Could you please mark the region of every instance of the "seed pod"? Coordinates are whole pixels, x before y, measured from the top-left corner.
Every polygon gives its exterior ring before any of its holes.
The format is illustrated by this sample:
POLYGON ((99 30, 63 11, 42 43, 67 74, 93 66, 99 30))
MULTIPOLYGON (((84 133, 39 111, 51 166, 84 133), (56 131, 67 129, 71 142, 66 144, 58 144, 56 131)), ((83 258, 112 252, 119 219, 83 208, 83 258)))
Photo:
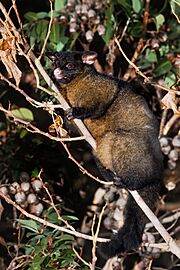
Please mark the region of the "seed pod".
POLYGON ((9 190, 9 191, 12 195, 13 194, 17 193, 20 189, 20 187, 19 183, 15 182, 14 182, 10 185, 9 190))
POLYGON ((72 23, 76 23, 77 20, 75 16, 74 16, 70 18, 70 25, 72 23))
POLYGON ((106 30, 105 29, 104 25, 100 25, 102 24, 98 25, 97 30, 100 36, 104 35, 106 30))
POLYGON ((32 204, 36 203, 37 199, 36 195, 33 193, 29 193, 31 194, 28 194, 27 198, 27 202, 30 204, 32 204))
POLYGON ((81 10, 82 14, 87 14, 88 12, 88 5, 86 4, 82 4, 81 10))
POLYGON ((161 148, 162 152, 166 155, 168 155, 171 150, 171 146, 169 145, 165 147, 163 147, 161 148))
POLYGON ((95 4, 95 8, 96 10, 100 10, 102 7, 102 1, 96 1, 95 4))
POLYGON ((75 33, 77 28, 77 24, 74 22, 72 23, 70 23, 69 30, 70 33, 75 33))
POLYGON ((67 0, 67 5, 66 3, 67 7, 73 7, 75 3, 75 0, 67 0))
POLYGON ((23 209, 27 208, 28 204, 28 202, 26 201, 22 202, 24 203, 20 203, 20 205, 23 209))
POLYGON ((28 182, 23 182, 22 181, 21 186, 22 191, 27 192, 30 190, 30 183, 28 182))
POLYGON ((32 186, 35 191, 35 192, 39 192, 41 190, 42 186, 42 184, 40 180, 36 180, 32 181, 32 186))
POLYGON ((180 67, 180 58, 176 58, 175 62, 174 63, 175 68, 179 69, 180 67))
POLYGON ((118 227, 119 227, 123 226, 124 222, 124 218, 123 211, 118 208, 116 208, 113 215, 113 219, 118 223, 118 227))
POLYGON ((21 204, 25 202, 26 198, 26 196, 24 192, 22 191, 20 191, 15 194, 15 199, 16 203, 21 204))
POLYGON ((159 47, 159 40, 155 38, 154 37, 151 41, 151 48, 154 49, 158 49, 159 47))
POLYGON ((86 40, 89 42, 91 42, 93 40, 94 34, 91 30, 88 30, 85 35, 86 36, 86 40))
POLYGON ((111 230, 113 226, 113 220, 111 218, 107 217, 106 217, 103 222, 104 226, 107 230, 111 230))
POLYGON ((165 86, 165 81, 163 79, 159 79, 158 82, 159 85, 164 86, 165 86))
POLYGON ((170 160, 171 159, 173 161, 177 161, 178 159, 178 152, 174 149, 172 150, 171 150, 168 156, 170 160))
POLYGON ((160 32, 159 34, 159 38, 160 42, 166 42, 168 37, 166 33, 164 32, 160 32))
POLYGON ((30 213, 32 214, 36 214, 34 215, 40 216, 40 215, 42 212, 44 207, 43 207, 42 203, 37 203, 39 204, 31 204, 30 207, 30 213))
POLYGON ((164 186, 169 190, 167 191, 170 191, 176 188, 176 183, 175 183, 171 181, 169 182, 164 186))
POLYGON ((96 14, 95 10, 91 9, 89 10, 88 11, 88 16, 89 18, 93 18, 97 15, 96 14))
POLYGON ((179 148, 180 148, 180 135, 179 134, 175 136, 172 141, 172 145, 176 148, 176 147, 179 148))
POLYGON ((28 182, 30 179, 30 177, 28 173, 26 172, 21 172, 20 176, 20 180, 23 182, 28 182))
POLYGON ((65 15, 61 15, 60 18, 61 23, 62 22, 66 22, 66 20, 67 20, 65 15))
POLYGON ((157 258, 155 259, 159 258, 160 254, 161 254, 161 250, 158 248, 154 248, 156 247, 152 248, 152 252, 151 253, 153 254, 153 258, 157 258))
POLYGON ((169 161, 168 159, 168 167, 170 170, 174 170, 176 167, 176 162, 170 159, 169 161))
POLYGON ((1 188, 0 186, 0 191, 5 195, 9 194, 8 193, 8 191, 7 187, 3 186, 1 188))
POLYGON ((116 203, 116 206, 121 210, 123 210, 124 209, 126 204, 126 200, 123 198, 119 198, 116 203))
POLYGON ((104 198, 105 201, 108 202, 112 202, 113 201, 115 196, 115 192, 111 189, 109 191, 105 193, 104 198))
MULTIPOLYGON (((155 243, 155 238, 153 234, 151 233, 148 232, 144 233, 142 238, 144 242, 151 243, 151 244, 155 243)), ((148 253, 151 253, 153 248, 151 247, 147 247, 146 249, 148 253)))
POLYGON ((159 139, 160 145, 161 147, 165 147, 168 146, 169 143, 167 138, 166 137, 162 137, 159 139))
POLYGON ((87 20, 87 17, 84 15, 81 16, 81 21, 84 22, 88 21, 87 20))
POLYGON ((82 6, 79 4, 75 6, 75 8, 76 14, 80 15, 81 14, 82 6))
POLYGON ((94 24, 96 25, 100 24, 100 16, 97 16, 94 20, 94 24))

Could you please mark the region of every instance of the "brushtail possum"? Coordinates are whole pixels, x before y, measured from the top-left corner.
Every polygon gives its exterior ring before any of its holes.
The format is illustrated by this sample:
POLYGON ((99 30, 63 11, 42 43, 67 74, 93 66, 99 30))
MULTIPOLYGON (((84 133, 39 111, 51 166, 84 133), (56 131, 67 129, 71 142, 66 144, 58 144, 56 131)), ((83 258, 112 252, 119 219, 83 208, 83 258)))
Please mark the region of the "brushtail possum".
MULTIPOLYGON (((77 118, 82 119, 96 141, 97 148, 94 154, 96 161, 101 173, 107 181, 113 181, 116 188, 123 188, 131 190, 137 190, 151 209, 153 209, 158 198, 160 189, 163 169, 163 164, 161 152, 158 139, 158 124, 154 116, 142 96, 138 95, 130 83, 105 75, 99 73, 94 69, 93 64, 97 56, 95 52, 88 51, 84 52, 55 52, 48 55, 53 62, 53 77, 62 94, 69 103, 71 107, 67 112, 68 119, 72 119, 77 118)), ((102 252, 106 257, 110 257, 121 254, 125 252, 137 249, 142 241, 142 235, 147 219, 143 212, 136 203, 131 195, 129 195, 124 215, 125 219, 123 227, 118 232, 112 236, 111 240, 102 246, 102 252)))

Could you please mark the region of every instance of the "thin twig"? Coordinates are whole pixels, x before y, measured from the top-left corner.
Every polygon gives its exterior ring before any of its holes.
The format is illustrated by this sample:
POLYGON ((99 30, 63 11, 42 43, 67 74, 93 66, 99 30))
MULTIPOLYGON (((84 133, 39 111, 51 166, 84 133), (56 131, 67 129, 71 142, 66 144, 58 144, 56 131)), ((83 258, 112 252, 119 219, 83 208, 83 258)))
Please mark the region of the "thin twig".
POLYGON ((14 262, 19 260, 27 258, 28 259, 31 259, 32 261, 32 256, 28 255, 21 255, 23 256, 18 256, 17 258, 17 256, 14 258, 13 258, 8 267, 7 270, 14 270, 20 268, 23 264, 27 262, 27 260, 24 262, 24 261, 20 264, 16 265, 18 266, 13 266, 14 262))
POLYGON ((53 1, 51 0, 49 0, 50 6, 50 14, 51 14, 49 23, 48 27, 48 31, 47 32, 46 37, 43 44, 40 55, 38 58, 38 60, 40 60, 45 50, 46 45, 51 32, 51 29, 53 21, 53 5, 52 7, 53 3, 52 5, 53 1))
POLYGON ((64 220, 61 216, 59 211, 55 205, 52 197, 48 189, 44 183, 41 177, 41 175, 43 171, 42 169, 41 169, 38 175, 39 180, 41 181, 42 185, 50 199, 50 205, 52 206, 56 213, 58 218, 58 220, 62 221, 67 227, 68 228, 73 231, 75 231, 74 227, 69 224, 68 221, 64 220))
POLYGON ((147 30, 148 20, 149 16, 149 12, 150 0, 146 0, 145 9, 144 13, 143 22, 144 27, 143 34, 145 34, 147 30))
POLYGON ((168 245, 169 247, 169 251, 170 251, 174 254, 179 258, 180 258, 180 249, 173 239, 163 226, 158 219, 151 210, 146 204, 136 190, 132 191, 129 190, 129 191, 136 201, 136 202, 140 207, 145 214, 153 224, 154 226, 157 230, 168 245))
POLYGON ((12 111, 7 110, 0 105, 0 111, 4 112, 4 113, 10 117, 12 117, 14 121, 15 122, 21 125, 23 125, 22 127, 29 131, 29 132, 34 133, 40 134, 44 136, 49 138, 50 139, 58 142, 69 141, 83 140, 86 138, 83 136, 72 138, 59 138, 51 135, 47 132, 42 131, 33 125, 29 122, 27 121, 14 116, 12 112, 12 111))
POLYGON ((159 132, 159 137, 163 136, 165 123, 166 121, 167 114, 168 110, 166 109, 164 109, 162 113, 160 125, 159 132))
POLYGON ((178 118, 179 120, 179 115, 178 114, 174 114, 169 120, 164 127, 163 131, 163 135, 166 136, 168 133, 170 129, 174 124, 177 120, 178 118))
POLYGON ((13 8, 16 14, 16 16, 18 20, 18 21, 21 31, 23 30, 23 25, 20 18, 16 3, 16 0, 12 0, 12 2, 13 8))
POLYGON ((101 180, 98 178, 94 176, 90 173, 76 160, 71 154, 67 146, 67 145, 62 142, 62 144, 67 153, 69 158, 79 167, 82 172, 82 173, 87 175, 91 178, 100 183, 106 185, 111 185, 113 184, 113 180, 112 182, 108 182, 101 180))
POLYGON ((102 209, 101 213, 100 213, 98 222, 96 230, 96 232, 94 235, 94 229, 96 217, 96 215, 94 214, 92 226, 91 230, 92 232, 93 241, 92 254, 92 262, 90 266, 90 268, 91 270, 95 270, 96 260, 97 262, 96 249, 96 245, 98 237, 99 231, 100 231, 100 227, 102 220, 103 215, 106 207, 107 206, 107 202, 102 209))
POLYGON ((1 73, 0 74, 0 79, 1 79, 8 83, 10 87, 11 86, 13 88, 25 97, 27 101, 31 103, 34 106, 38 108, 43 107, 45 106, 43 105, 42 104, 42 103, 35 100, 28 95, 21 89, 10 81, 1 73))
POLYGON ((87 262, 79 255, 74 246, 73 245, 73 250, 78 259, 81 261, 90 268, 90 264, 87 262))
POLYGON ((153 82, 140 71, 139 67, 136 66, 126 55, 122 49, 122 48, 117 38, 115 36, 115 41, 120 51, 129 64, 135 69, 136 73, 137 73, 144 78, 145 82, 147 83, 147 82, 154 86, 166 91, 178 94, 180 94, 180 91, 177 91, 169 88, 163 87, 163 86, 153 82))
MULTIPOLYGON (((18 210, 24 215, 29 218, 38 222, 44 225, 45 226, 50 227, 59 231, 67 233, 77 237, 84 238, 84 239, 92 241, 93 240, 92 236, 87 235, 82 233, 76 232, 78 231, 73 231, 64 227, 54 224, 43 219, 34 215, 29 213, 21 207, 18 205, 7 196, 3 193, 0 190, 0 196, 4 199, 5 199, 8 204, 10 204, 18 210)), ((101 238, 98 238, 97 241, 100 242, 106 242, 110 239, 101 238)))

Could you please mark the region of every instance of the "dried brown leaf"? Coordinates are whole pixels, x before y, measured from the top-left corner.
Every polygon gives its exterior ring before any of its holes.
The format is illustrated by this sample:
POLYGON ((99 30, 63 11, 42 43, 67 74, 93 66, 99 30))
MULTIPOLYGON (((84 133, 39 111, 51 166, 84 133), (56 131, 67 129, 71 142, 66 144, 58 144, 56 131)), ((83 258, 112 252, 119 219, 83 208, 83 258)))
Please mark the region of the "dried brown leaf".
POLYGON ((62 117, 58 115, 57 117, 56 115, 56 118, 53 124, 49 126, 49 132, 52 133, 57 133, 57 132, 59 133, 60 137, 65 138, 65 137, 69 137, 68 134, 68 132, 63 128, 62 127, 63 125, 63 121, 62 117))
POLYGON ((162 98, 161 103, 162 109, 166 108, 167 109, 172 109, 174 113, 175 114, 179 114, 180 116, 180 111, 178 111, 177 105, 177 101, 176 94, 171 92, 169 92, 162 98))
POLYGON ((12 38, 8 38, 6 39, 1 39, 0 42, 0 56, 1 60, 5 66, 9 76, 14 78, 16 82, 16 85, 19 86, 20 78, 21 80, 22 73, 16 64, 16 50, 15 46, 14 41, 12 38))
POLYGON ((1 221, 1 217, 4 210, 4 208, 1 202, 1 199, 0 201, 0 219, 1 221))

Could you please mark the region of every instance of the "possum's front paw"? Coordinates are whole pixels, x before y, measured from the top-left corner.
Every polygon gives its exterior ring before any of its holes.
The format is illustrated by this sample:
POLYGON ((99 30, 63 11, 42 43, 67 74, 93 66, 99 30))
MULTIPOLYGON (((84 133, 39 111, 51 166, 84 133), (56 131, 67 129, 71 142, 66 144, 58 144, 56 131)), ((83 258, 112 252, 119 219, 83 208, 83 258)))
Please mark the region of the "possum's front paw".
POLYGON ((66 116, 68 120, 72 120, 76 117, 73 116, 73 108, 70 108, 66 110, 65 113, 66 116))

